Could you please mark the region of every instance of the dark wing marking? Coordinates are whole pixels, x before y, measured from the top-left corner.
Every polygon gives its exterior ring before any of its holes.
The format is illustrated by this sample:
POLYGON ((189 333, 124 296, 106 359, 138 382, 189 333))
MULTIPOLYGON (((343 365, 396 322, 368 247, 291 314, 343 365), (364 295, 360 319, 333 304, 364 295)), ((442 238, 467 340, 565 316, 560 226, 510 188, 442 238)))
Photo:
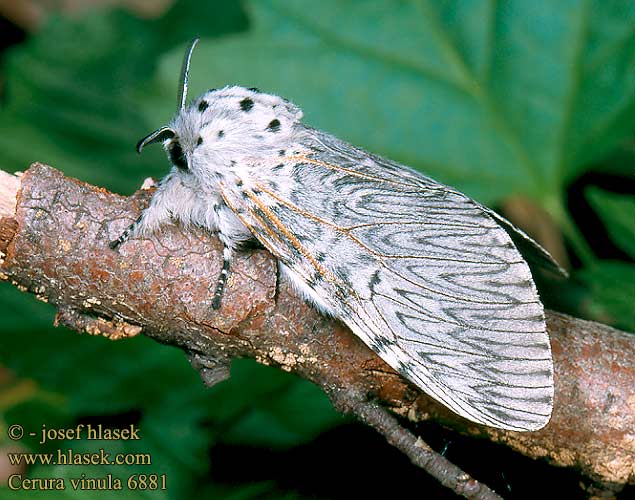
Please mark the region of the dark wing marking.
MULTIPOLYGON (((430 190, 441 190, 447 193, 454 193, 464 197, 461 193, 452 188, 441 184, 413 170, 385 159, 370 154, 358 148, 353 147, 316 129, 306 128, 310 133, 313 149, 317 152, 317 156, 322 159, 325 150, 330 156, 342 161, 341 169, 352 164, 351 170, 370 176, 376 176, 383 181, 398 183, 415 187, 425 187, 430 190), (382 172, 377 170, 378 165, 382 172)), ((470 199, 472 204, 487 213, 501 226, 507 231, 515 245, 524 257, 551 272, 564 277, 568 277, 568 272, 560 266, 556 260, 539 244, 516 226, 496 212, 470 199)))
POLYGON ((393 367, 427 393, 461 415, 478 423, 514 430, 536 430, 545 425, 551 415, 553 392, 553 368, 543 309, 527 265, 507 234, 487 210, 463 195, 404 168, 350 148, 321 132, 310 145, 315 154, 297 157, 289 192, 272 191, 260 175, 242 192, 223 188, 223 196, 236 212, 242 206, 244 220, 257 238, 268 248, 303 282, 318 293, 341 320, 393 367))

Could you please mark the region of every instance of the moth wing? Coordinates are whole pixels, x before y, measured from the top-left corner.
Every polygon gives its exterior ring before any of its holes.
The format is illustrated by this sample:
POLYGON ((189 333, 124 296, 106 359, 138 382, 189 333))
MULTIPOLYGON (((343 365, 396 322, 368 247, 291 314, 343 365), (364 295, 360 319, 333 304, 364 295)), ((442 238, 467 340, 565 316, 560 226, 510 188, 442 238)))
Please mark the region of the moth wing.
POLYGON ((528 267, 508 235, 487 211, 465 196, 395 164, 380 164, 380 159, 337 142, 345 154, 322 143, 313 146, 313 153, 293 160, 291 191, 277 190, 262 180, 241 191, 224 188, 223 196, 260 241, 277 256, 303 291, 349 326, 351 330, 401 374, 455 412, 478 423, 513 430, 536 430, 547 424, 551 413, 553 394, 553 366, 543 310, 528 267))

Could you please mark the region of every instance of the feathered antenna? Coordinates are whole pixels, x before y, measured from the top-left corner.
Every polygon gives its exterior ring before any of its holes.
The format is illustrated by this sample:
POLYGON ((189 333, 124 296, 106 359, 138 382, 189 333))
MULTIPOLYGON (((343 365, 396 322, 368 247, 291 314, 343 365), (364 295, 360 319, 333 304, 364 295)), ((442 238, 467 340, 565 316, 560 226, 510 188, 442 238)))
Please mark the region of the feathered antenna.
POLYGON ((189 76, 190 62, 192 53, 199 40, 198 36, 190 42, 183 61, 180 80, 179 89, 179 95, 177 105, 177 111, 183 111, 185 107, 187 97, 187 93, 189 76))

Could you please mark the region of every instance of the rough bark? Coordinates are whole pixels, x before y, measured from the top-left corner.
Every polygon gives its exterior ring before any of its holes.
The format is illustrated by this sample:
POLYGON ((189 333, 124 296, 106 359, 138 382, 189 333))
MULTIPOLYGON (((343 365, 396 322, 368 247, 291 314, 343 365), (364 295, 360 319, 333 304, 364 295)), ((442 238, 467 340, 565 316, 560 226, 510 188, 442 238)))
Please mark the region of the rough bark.
POLYGON ((221 267, 220 242, 204 232, 171 226, 152 238, 127 242, 115 253, 107 244, 137 217, 152 193, 144 189, 126 198, 63 176, 59 171, 37 163, 16 182, 0 176, 0 234, 0 251, 7 255, 0 262, 0 276, 58 307, 57 321, 77 330, 117 338, 143 333, 159 341, 181 347, 207 383, 212 384, 228 376, 228 361, 234 357, 247 357, 294 372, 322 387, 337 404, 338 393, 356 394, 413 421, 432 419, 460 432, 500 442, 529 457, 546 459, 554 465, 576 467, 595 481, 611 485, 635 484, 635 336, 599 324, 548 311, 547 319, 555 363, 555 404, 551 422, 539 432, 521 433, 488 428, 463 420, 416 389, 374 354, 342 324, 319 314, 297 297, 285 282, 278 282, 275 261, 265 250, 245 253, 236 260, 219 312, 211 308, 211 291, 221 267), (15 214, 6 197, 19 185, 15 214))

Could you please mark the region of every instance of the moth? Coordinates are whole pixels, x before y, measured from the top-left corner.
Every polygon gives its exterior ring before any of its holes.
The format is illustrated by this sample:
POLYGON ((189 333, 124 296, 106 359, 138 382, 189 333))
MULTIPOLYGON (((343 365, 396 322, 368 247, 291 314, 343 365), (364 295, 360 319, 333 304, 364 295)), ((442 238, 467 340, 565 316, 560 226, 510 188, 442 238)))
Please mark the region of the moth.
POLYGON ((528 251, 553 268, 560 269, 545 250, 500 215, 455 190, 402 165, 367 152, 302 123, 302 110, 284 98, 235 85, 208 91, 187 105, 188 74, 195 39, 185 51, 176 118, 139 141, 137 151, 152 143, 161 142, 173 167, 160 183, 149 204, 138 219, 109 245, 114 249, 131 237, 149 235, 169 221, 197 225, 217 233, 224 247, 222 270, 214 291, 212 306, 218 309, 233 257, 248 242, 258 242, 277 258, 280 271, 312 305, 345 323, 356 335, 391 366, 426 393, 468 420, 498 428, 520 431, 540 430, 550 419, 554 391, 552 358, 542 305, 529 268, 519 250, 528 251))

